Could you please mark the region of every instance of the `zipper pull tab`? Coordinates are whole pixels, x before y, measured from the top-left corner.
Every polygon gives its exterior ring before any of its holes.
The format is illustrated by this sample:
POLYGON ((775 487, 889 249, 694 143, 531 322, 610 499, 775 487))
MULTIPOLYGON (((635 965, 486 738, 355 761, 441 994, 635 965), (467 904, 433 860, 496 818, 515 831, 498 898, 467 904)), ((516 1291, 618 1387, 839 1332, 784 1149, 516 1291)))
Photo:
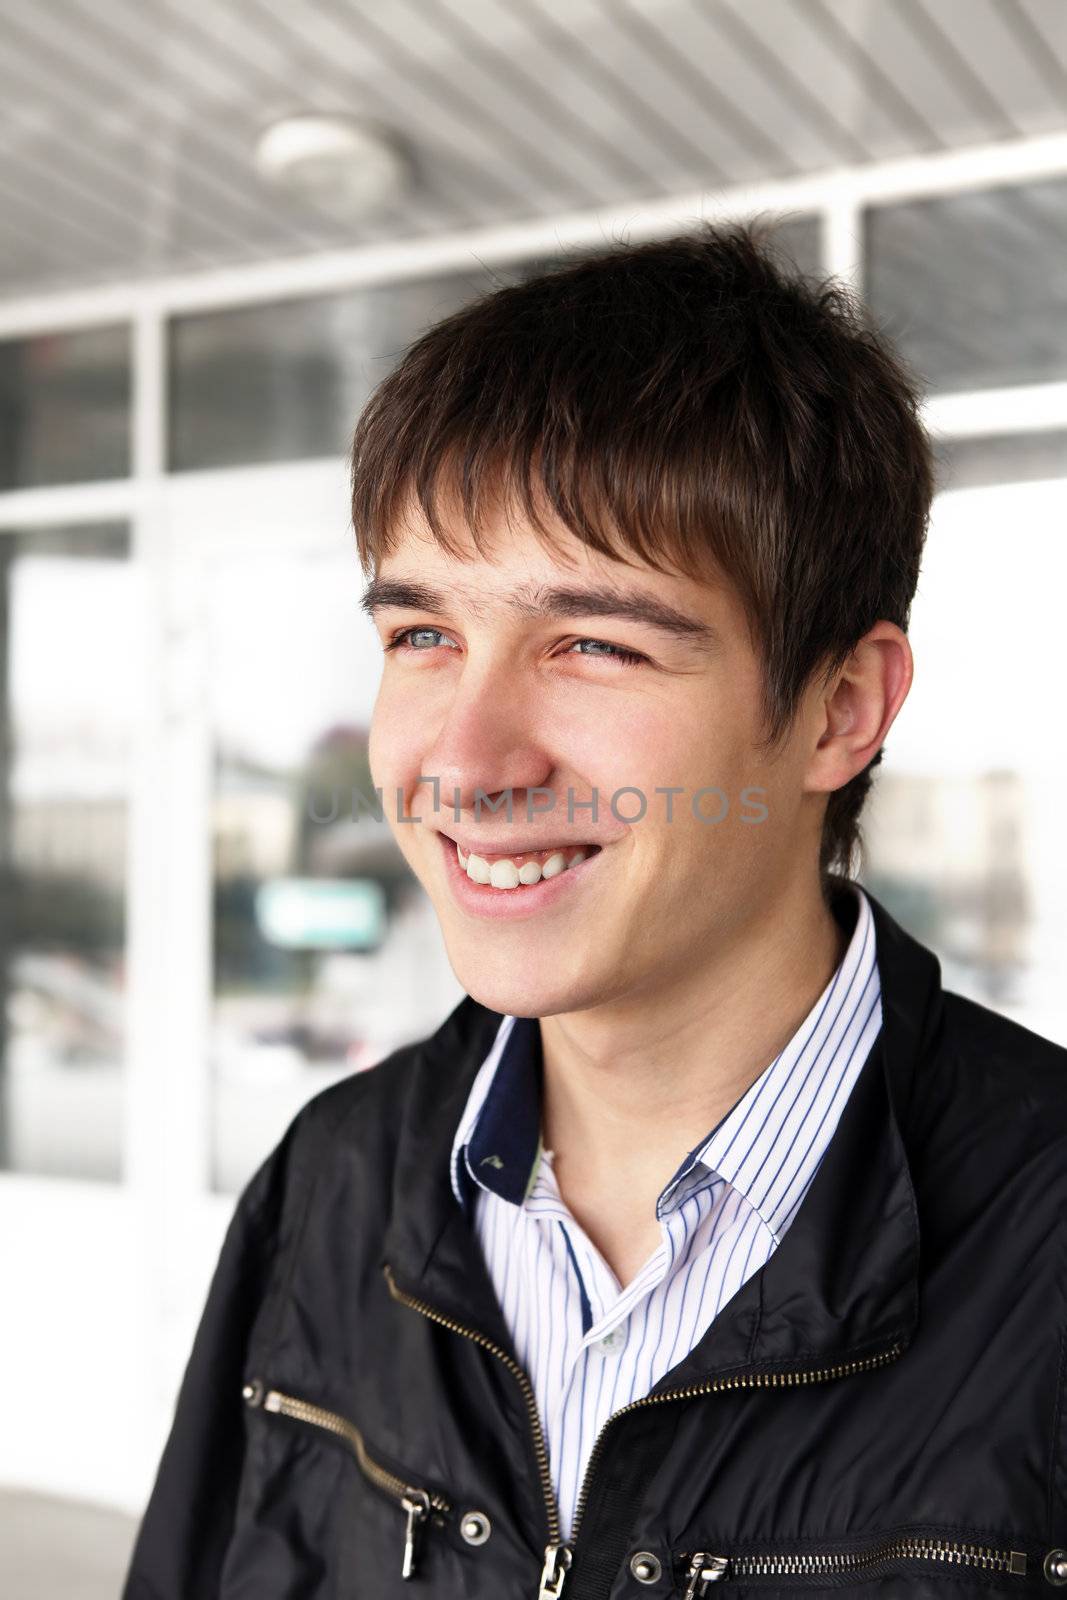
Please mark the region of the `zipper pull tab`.
POLYGON ((406 1513, 405 1540, 401 1576, 405 1579, 413 1578, 415 1572, 416 1532, 429 1515, 430 1503, 428 1492, 414 1490, 404 1496, 401 1503, 406 1513))
POLYGON ((686 1573, 688 1581, 683 1600, 703 1600, 710 1583, 722 1580, 727 1576, 728 1558, 698 1552, 692 1558, 686 1573))
POLYGON ((545 1552, 545 1561, 540 1581, 537 1600, 557 1600, 561 1594, 565 1575, 572 1563, 572 1550, 565 1542, 547 1545, 545 1552))

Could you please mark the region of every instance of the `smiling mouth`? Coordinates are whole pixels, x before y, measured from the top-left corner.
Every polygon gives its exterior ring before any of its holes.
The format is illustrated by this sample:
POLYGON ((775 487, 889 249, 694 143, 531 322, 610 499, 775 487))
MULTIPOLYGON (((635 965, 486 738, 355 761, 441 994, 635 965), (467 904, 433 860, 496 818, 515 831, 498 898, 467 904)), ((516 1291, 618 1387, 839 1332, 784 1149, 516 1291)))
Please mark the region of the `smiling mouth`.
POLYGON ((502 891, 510 891, 532 886, 544 879, 549 879, 573 868, 601 850, 601 846, 593 843, 552 847, 541 851, 521 852, 510 855, 495 855, 481 856, 472 852, 466 852, 454 841, 449 840, 450 847, 455 850, 459 866, 473 883, 502 891))

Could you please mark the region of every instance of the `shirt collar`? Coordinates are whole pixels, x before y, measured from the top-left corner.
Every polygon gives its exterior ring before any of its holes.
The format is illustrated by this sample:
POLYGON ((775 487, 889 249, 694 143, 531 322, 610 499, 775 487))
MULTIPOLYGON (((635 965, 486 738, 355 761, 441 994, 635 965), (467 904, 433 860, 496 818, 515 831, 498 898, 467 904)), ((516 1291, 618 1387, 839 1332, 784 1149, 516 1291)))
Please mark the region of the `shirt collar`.
MULTIPOLYGON (((786 1087, 799 1074, 810 1074, 816 1062, 825 1059, 830 1038, 869 1012, 878 988, 874 926, 869 904, 861 887, 849 879, 853 894, 834 902, 846 931, 852 916, 850 940, 845 954, 831 981, 785 1047, 705 1139, 687 1155, 656 1201, 659 1218, 680 1204, 712 1171, 724 1178, 754 1207, 773 1235, 798 1199, 788 1188, 771 1209, 766 1194, 778 1176, 776 1165, 768 1172, 767 1146, 789 1135, 789 1117, 799 1097, 786 1087)), ((470 1218, 477 1186, 521 1206, 536 1180, 541 1161, 541 1101, 543 1065, 539 1019, 504 1016, 492 1045, 475 1078, 451 1148, 452 1193, 470 1218)))
MULTIPOLYGON (((866 896, 854 883, 853 921, 847 950, 829 983, 784 1048, 706 1138, 688 1154, 657 1200, 656 1215, 661 1218, 704 1182, 709 1171, 725 1179, 759 1215, 778 1243, 780 1226, 798 1203, 810 1164, 802 1160, 811 1142, 827 1143, 833 1128, 824 1128, 825 1110, 816 1125, 813 1107, 824 1075, 840 1077, 853 1061, 853 1053, 880 998, 873 917, 866 896), (794 1171, 793 1179, 781 1188, 782 1169, 794 1171)), ((842 916, 850 910, 850 902, 842 901, 842 916)))

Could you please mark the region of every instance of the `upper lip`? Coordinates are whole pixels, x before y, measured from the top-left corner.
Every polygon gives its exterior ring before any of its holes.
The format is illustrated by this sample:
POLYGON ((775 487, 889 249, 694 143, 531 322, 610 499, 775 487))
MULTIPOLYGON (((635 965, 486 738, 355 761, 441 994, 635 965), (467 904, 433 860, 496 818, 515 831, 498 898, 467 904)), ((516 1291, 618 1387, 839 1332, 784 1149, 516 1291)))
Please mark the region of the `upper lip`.
POLYGON ((558 837, 539 840, 507 838, 494 839, 479 836, 475 842, 467 835, 458 835, 439 830, 443 836, 460 846, 465 854, 500 855, 515 855, 540 852, 556 849, 565 850, 599 845, 587 837, 561 841, 558 837))

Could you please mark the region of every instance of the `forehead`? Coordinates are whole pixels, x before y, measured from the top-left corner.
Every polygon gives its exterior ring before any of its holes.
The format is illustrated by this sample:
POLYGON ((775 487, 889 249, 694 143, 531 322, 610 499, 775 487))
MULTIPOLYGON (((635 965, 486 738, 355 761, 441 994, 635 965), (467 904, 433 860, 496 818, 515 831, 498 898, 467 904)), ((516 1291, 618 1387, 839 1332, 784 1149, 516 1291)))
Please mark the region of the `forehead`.
POLYGON ((709 558, 708 572, 697 577, 674 570, 660 571, 632 551, 617 558, 589 547, 549 510, 540 509, 548 538, 517 510, 495 516, 479 530, 478 539, 460 516, 447 519, 443 525, 449 548, 436 539, 418 504, 408 503, 389 548, 378 561, 371 590, 390 595, 395 584, 420 585, 436 594, 441 594, 477 617, 505 608, 511 613, 532 618, 546 612, 579 614, 581 595, 596 596, 597 604, 589 609, 605 614, 608 598, 644 598, 669 609, 678 609, 721 628, 740 620, 741 611, 732 584, 709 558))

